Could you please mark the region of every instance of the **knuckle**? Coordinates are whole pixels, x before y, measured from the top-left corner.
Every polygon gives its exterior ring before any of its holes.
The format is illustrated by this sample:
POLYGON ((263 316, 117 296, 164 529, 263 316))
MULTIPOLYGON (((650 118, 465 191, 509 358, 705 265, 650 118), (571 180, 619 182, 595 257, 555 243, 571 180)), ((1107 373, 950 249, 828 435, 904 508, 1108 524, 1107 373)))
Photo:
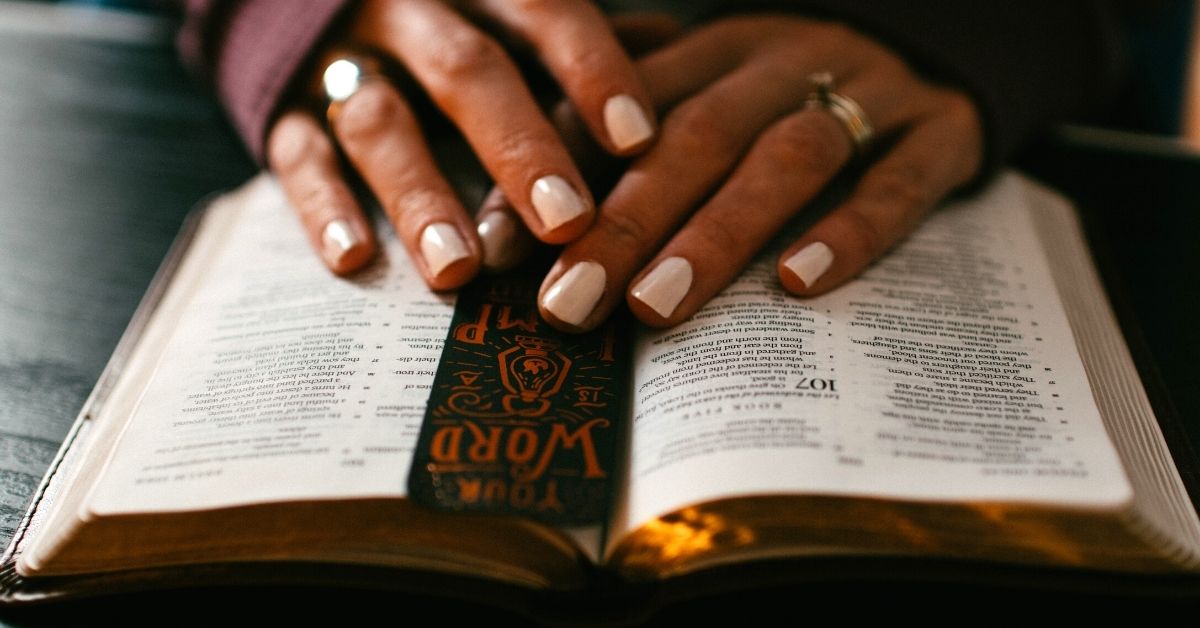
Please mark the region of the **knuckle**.
POLYGON ((307 186, 298 193, 296 200, 296 207, 301 213, 310 217, 320 219, 331 218, 339 213, 339 208, 347 207, 347 199, 343 193, 333 185, 326 183, 316 183, 307 186))
POLYGON ((419 223, 423 221, 423 217, 435 214, 442 210, 446 203, 442 195, 433 190, 426 188, 404 188, 393 192, 382 205, 386 214, 401 233, 407 233, 415 230, 419 223))
POLYGON ((600 232, 607 243, 605 247, 614 252, 633 253, 639 251, 650 242, 650 229, 636 215, 625 212, 602 212, 596 222, 600 232))
POLYGON ((544 163, 548 161, 544 156, 555 154, 555 146, 553 141, 539 133, 527 130, 514 129, 509 132, 501 134, 489 149, 484 157, 501 165, 501 169, 523 170, 531 164, 544 163))
POLYGON ((880 229, 873 220, 857 207, 846 205, 840 215, 846 224, 844 232, 848 237, 850 245, 859 251, 862 260, 874 260, 883 254, 887 247, 887 240, 880 229))
POLYGON ((870 173, 864 184, 864 188, 869 191, 868 198, 876 203, 899 207, 902 212, 909 212, 921 209, 931 204, 936 200, 928 182, 928 174, 921 168, 913 163, 903 165, 892 165, 870 173))
POLYGON ((741 152, 743 147, 738 139, 730 129, 718 103, 707 99, 690 101, 681 105, 664 120, 663 136, 676 146, 680 154, 695 155, 718 155, 730 159, 741 152))
POLYGON ((430 56, 429 63, 434 72, 450 80, 486 73, 495 68, 504 58, 504 54, 499 44, 489 37, 478 32, 468 31, 445 37, 430 56))
POLYGON ((336 126, 339 137, 345 142, 352 143, 377 137, 383 132, 392 127, 406 114, 406 110, 396 94, 382 86, 366 86, 348 100, 337 115, 336 126))
POLYGON ((843 160, 845 149, 848 140, 838 136, 841 130, 833 125, 822 124, 812 112, 792 116, 777 124, 772 131, 767 145, 773 156, 780 163, 791 164, 794 168, 810 172, 828 172, 836 169, 843 160))
POLYGON ((611 64, 606 50, 601 47, 592 45, 588 42, 579 41, 563 52, 563 68, 567 74, 580 77, 596 76, 611 64))
POLYGON ((281 118, 275 125, 269 136, 267 144, 267 159, 273 169, 280 172, 293 171, 312 160, 330 160, 334 158, 332 147, 319 129, 312 123, 304 119, 302 114, 288 114, 281 118))
POLYGON ((709 221, 697 225, 691 230, 691 235, 698 240, 698 250, 711 252, 729 259, 740 256, 746 244, 738 234, 738 230, 732 225, 716 221, 709 221))

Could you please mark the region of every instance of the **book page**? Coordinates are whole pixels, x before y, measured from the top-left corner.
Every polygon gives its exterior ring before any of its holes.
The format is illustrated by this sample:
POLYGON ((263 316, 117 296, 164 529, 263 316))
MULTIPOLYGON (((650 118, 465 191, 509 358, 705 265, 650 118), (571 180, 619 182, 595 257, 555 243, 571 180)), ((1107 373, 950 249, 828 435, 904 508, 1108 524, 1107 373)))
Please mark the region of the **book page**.
POLYGON ((1102 508, 1118 507, 1130 500, 1130 488, 1099 415, 1031 216, 1028 194, 1041 193, 1017 175, 1004 175, 981 196, 936 211, 902 244, 851 283, 819 298, 799 299, 783 293, 774 268, 780 249, 773 249, 689 321, 673 329, 642 334, 635 355, 633 428, 624 511, 614 526, 618 533, 684 506, 732 496, 762 494, 829 494, 932 501, 1004 501, 1102 508))
POLYGON ((381 257, 371 269, 347 279, 334 278, 319 262, 275 182, 263 176, 238 195, 246 200, 210 211, 236 213, 219 219, 232 221, 205 277, 199 283, 88 501, 93 513, 143 512, 208 508, 258 502, 303 499, 403 496, 412 450, 453 307, 452 297, 430 292, 387 227, 380 229, 381 257))

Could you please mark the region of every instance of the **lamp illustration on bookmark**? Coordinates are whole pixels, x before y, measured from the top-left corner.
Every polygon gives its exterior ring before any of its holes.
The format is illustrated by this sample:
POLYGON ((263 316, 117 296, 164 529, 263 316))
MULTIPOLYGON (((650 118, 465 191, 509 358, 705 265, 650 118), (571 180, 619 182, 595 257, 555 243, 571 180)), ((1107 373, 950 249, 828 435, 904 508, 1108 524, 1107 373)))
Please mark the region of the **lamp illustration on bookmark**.
POLYGON ((558 343, 542 338, 518 335, 515 339, 517 344, 503 351, 498 355, 501 383, 510 392, 502 398, 503 408, 508 412, 519 416, 536 417, 544 415, 550 409, 552 397, 559 392, 567 378, 573 360, 557 351, 558 343))

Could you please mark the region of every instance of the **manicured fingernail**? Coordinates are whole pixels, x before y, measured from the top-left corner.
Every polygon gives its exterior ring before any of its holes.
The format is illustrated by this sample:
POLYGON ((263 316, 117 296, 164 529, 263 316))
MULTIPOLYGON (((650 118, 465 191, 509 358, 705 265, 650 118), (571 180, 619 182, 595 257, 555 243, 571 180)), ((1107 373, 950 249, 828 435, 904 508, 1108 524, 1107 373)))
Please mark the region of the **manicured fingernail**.
POLYGON ((639 144, 650 138, 654 134, 654 129, 641 105, 632 97, 625 93, 609 98, 605 104, 604 111, 604 121, 611 141, 618 149, 623 150, 639 144))
POLYGON ((454 225, 442 222, 428 225, 422 233, 420 241, 421 252, 430 273, 436 277, 448 266, 471 255, 469 250, 454 225))
POLYGON ((664 318, 669 318, 691 287, 693 276, 692 267, 686 259, 679 257, 670 257, 661 262, 632 289, 632 296, 648 306, 664 318))
POLYGON ((595 262, 585 261, 574 265, 555 282, 545 294, 542 305, 558 319, 571 325, 580 326, 593 310, 603 294, 606 281, 606 273, 604 267, 595 262))
POLYGON ((834 253, 827 245, 821 242, 813 242, 797 252, 785 261, 784 265, 795 273, 804 283, 806 288, 812 286, 830 267, 834 259, 834 253))
POLYGON ((328 261, 335 264, 341 260, 350 250, 360 243, 349 223, 341 219, 337 219, 328 223, 325 227, 322 234, 322 244, 325 256, 328 261))
POLYGON ((524 244, 519 237, 518 226, 506 211, 490 211, 477 223, 477 232, 481 241, 483 252, 483 265, 485 269, 495 272, 509 269, 519 261, 523 253, 524 244))
POLYGON ((531 195, 531 201, 546 230, 552 230, 587 212, 588 206, 576 190, 563 178, 555 175, 549 175, 536 180, 531 195))

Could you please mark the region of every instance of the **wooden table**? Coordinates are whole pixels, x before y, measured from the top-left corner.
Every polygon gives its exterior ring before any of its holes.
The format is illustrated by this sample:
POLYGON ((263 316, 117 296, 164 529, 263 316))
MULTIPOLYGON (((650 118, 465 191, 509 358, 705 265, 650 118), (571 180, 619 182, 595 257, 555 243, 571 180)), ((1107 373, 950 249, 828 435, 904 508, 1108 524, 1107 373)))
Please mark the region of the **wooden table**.
POLYGON ((19 4, 0 7, 0 450, 19 450, 19 467, 0 469, 0 534, 6 542, 28 498, 98 376, 187 211, 209 193, 241 183, 255 171, 215 105, 190 80, 173 56, 169 30, 156 22, 80 10, 68 11, 19 4))

